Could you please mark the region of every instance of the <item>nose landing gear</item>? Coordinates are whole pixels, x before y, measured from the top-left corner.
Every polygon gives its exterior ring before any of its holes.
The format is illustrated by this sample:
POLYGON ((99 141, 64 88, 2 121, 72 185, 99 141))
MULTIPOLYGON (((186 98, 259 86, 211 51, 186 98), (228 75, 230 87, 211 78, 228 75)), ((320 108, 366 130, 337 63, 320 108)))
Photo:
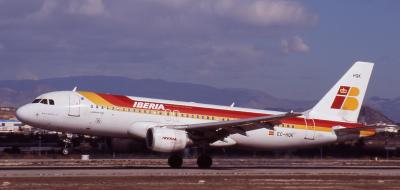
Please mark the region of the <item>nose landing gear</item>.
POLYGON ((61 153, 64 155, 69 155, 70 153, 70 152, 72 145, 72 134, 63 134, 62 138, 61 136, 62 140, 63 144, 64 144, 64 148, 63 148, 61 153))
POLYGON ((70 152, 69 148, 66 146, 62 149, 62 154, 64 155, 68 155, 70 152))

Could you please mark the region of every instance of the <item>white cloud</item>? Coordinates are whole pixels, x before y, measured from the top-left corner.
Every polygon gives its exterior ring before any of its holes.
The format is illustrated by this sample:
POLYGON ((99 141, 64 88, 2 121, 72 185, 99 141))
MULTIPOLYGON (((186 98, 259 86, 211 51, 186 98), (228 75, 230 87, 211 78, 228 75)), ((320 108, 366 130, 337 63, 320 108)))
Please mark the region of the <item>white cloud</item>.
POLYGON ((103 16, 107 15, 107 12, 105 8, 104 4, 102 0, 73 0, 75 1, 71 1, 70 6, 69 4, 68 12, 72 14, 80 14, 90 16, 103 16))
POLYGON ((228 0, 223 0, 221 1, 216 1, 219 9, 216 9, 224 15, 235 17, 240 20, 256 25, 268 26, 275 25, 309 24, 315 21, 316 16, 308 13, 304 6, 298 3, 289 1, 281 0, 258 0, 250 1, 228 0))
POLYGON ((286 53, 296 52, 297 53, 306 53, 310 51, 310 47, 305 43, 301 37, 297 36, 293 36, 293 37, 286 39, 282 39, 281 42, 281 47, 283 52, 286 53))
POLYGON ((38 11, 35 12, 30 15, 28 15, 28 18, 41 19, 49 17, 56 9, 57 7, 57 1, 51 0, 45 0, 38 11))
POLYGON ((39 78, 33 71, 26 69, 21 69, 21 70, 17 72, 15 77, 16 77, 17 80, 39 80, 39 78))
POLYGON ((250 24, 260 26, 273 26, 277 25, 282 26, 297 24, 314 24, 318 19, 317 15, 311 13, 301 4, 296 2, 285 0, 217 0, 206 0, 202 1, 196 0, 156 0, 156 2, 176 8, 179 8, 184 11, 200 11, 205 13, 218 15, 222 17, 230 18, 236 20, 250 24))
POLYGON ((44 0, 41 5, 39 10, 29 15, 28 18, 39 19, 43 19, 50 18, 55 15, 61 13, 66 13, 75 15, 96 16, 105 16, 109 14, 106 9, 102 0, 76 0, 64 1, 48 0, 44 0))

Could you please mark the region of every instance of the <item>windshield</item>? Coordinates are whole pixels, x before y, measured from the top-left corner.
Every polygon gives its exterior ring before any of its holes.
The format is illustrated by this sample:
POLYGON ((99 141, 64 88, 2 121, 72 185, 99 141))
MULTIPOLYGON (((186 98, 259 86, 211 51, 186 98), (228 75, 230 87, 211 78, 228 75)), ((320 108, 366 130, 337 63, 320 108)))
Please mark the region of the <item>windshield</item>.
POLYGON ((31 103, 39 103, 41 99, 36 99, 31 103))

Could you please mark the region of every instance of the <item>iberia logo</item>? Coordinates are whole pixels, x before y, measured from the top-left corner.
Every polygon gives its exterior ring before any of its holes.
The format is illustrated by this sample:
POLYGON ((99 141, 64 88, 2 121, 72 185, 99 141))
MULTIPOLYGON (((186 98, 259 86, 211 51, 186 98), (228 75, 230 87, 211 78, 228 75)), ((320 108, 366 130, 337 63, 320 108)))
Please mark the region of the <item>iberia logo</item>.
POLYGON ((340 87, 334 100, 331 106, 332 109, 352 110, 356 110, 359 106, 359 103, 357 99, 360 93, 359 88, 355 87, 344 86, 340 86, 340 87))

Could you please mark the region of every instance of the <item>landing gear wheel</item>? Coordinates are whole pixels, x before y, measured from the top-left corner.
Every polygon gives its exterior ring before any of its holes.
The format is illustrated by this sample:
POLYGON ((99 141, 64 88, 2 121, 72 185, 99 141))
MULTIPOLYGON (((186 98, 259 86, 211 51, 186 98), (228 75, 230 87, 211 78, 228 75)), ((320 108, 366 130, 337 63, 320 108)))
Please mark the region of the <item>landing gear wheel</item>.
POLYGON ((69 149, 67 148, 63 148, 62 151, 63 156, 64 155, 68 155, 69 153, 69 149))
POLYGON ((71 149, 73 144, 72 141, 72 134, 68 133, 63 133, 60 137, 64 145, 64 147, 61 152, 64 155, 69 155, 70 153, 70 149, 71 151, 70 147, 71 149))
POLYGON ((170 167, 175 168, 181 168, 183 161, 182 157, 178 155, 171 155, 168 160, 168 163, 170 167))
POLYGON ((212 164, 212 158, 210 156, 203 154, 199 156, 197 160, 198 167, 201 168, 205 169, 206 168, 210 168, 212 164))

